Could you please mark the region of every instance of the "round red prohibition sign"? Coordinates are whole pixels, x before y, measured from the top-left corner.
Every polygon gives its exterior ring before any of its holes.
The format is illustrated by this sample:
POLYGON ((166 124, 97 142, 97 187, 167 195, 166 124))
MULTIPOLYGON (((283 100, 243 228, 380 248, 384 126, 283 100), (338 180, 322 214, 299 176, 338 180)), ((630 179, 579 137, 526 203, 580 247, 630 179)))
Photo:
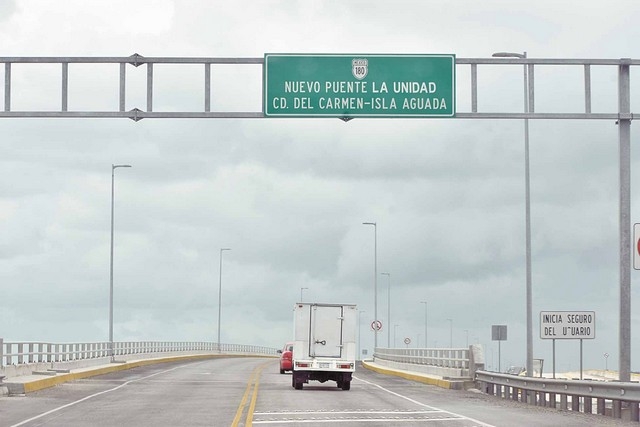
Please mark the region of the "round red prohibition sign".
POLYGON ((376 320, 371 323, 371 329, 375 331, 380 331, 382 328, 382 322, 376 320))

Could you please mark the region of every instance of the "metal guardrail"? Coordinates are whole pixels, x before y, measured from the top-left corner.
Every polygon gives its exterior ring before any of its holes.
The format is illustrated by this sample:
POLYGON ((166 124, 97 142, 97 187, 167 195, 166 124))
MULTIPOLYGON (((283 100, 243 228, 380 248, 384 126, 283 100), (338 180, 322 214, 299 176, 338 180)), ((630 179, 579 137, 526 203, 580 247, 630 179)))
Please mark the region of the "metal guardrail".
POLYGON ((572 410, 592 414, 595 404, 596 414, 607 415, 617 418, 623 418, 639 422, 640 383, 632 382, 573 380, 565 380, 529 377, 525 377, 486 371, 476 371, 475 379, 480 389, 488 394, 508 399, 516 400, 538 406, 551 407, 562 410, 572 410))
POLYGON ((404 364, 403 369, 419 371, 432 370, 438 368, 468 372, 475 381, 477 388, 490 395, 535 405, 590 414, 599 414, 639 422, 640 382, 577 380, 567 380, 521 376, 485 371, 482 354, 474 357, 475 347, 471 345, 470 349, 397 349, 375 348, 374 360, 382 362, 404 364))
MULTIPOLYGON (((15 342, 5 342, 0 337, 0 368, 6 366, 36 363, 63 362, 102 358, 110 356, 109 342, 78 343, 15 342)), ((140 342, 113 342, 113 353, 114 357, 136 354, 170 353, 181 352, 206 352, 239 353, 269 355, 276 355, 278 349, 260 346, 233 344, 221 344, 210 342, 144 341, 140 342)))

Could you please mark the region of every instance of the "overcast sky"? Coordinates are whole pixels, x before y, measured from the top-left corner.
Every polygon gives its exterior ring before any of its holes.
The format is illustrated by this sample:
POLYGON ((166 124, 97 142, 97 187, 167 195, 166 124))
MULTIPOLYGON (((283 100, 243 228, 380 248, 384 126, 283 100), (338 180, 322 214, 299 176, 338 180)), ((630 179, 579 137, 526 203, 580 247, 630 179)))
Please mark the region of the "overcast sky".
MULTIPOLYGON (((449 347, 451 325, 455 348, 478 342, 484 346, 488 365, 498 366, 498 346, 491 339, 491 324, 508 324, 508 340, 502 344, 502 365, 525 365, 525 252, 523 122, 519 120, 419 119, 356 119, 346 123, 336 119, 146 119, 136 123, 127 119, 0 119, 0 336, 7 341, 83 342, 108 340, 111 164, 132 164, 132 169, 116 169, 114 340, 216 340, 220 247, 233 249, 224 253, 222 283, 222 342, 279 347, 292 337, 292 307, 303 291, 303 301, 357 303, 362 313, 362 349, 373 347, 373 228, 361 222, 378 222, 378 271, 391 273, 391 321, 387 314, 388 277, 378 276, 378 318, 384 323, 378 342, 386 347, 388 331, 399 347, 405 337, 424 347, 424 314, 427 301, 429 347, 449 347)), ((262 57, 266 53, 442 53, 464 58, 485 58, 497 51, 527 52, 531 58, 640 58, 640 2, 630 1, 355 1, 1 0, 0 5, 0 56, 129 56, 262 57)), ((618 364, 618 127, 611 121, 531 121, 530 125, 534 358, 545 358, 546 371, 551 370, 551 341, 539 340, 538 314, 544 310, 596 311, 596 340, 584 341, 585 368, 605 368, 603 352, 609 352, 608 368, 618 364)), ((212 71, 212 110, 261 112, 261 66, 215 66, 212 71)), ((115 110, 118 104, 118 66, 69 66, 69 110, 115 110)), ((14 65, 12 69, 12 110, 59 110, 60 65, 14 65)), ((154 109, 168 111, 202 110, 202 66, 155 66, 154 109)), ((536 110, 543 112, 580 112, 584 105, 582 68, 540 67, 536 69, 536 110)), ((479 66, 479 111, 522 112, 522 68, 518 66, 479 66)), ((593 112, 617 112, 617 68, 592 67, 593 112)), ((145 67, 127 67, 127 109, 145 109, 145 67)), ((557 370, 579 369, 579 341, 557 342, 557 370)), ((458 66, 458 111, 469 112, 469 66, 458 66)), ((640 201, 633 190, 640 177, 640 153, 632 151, 632 222, 640 222, 640 201)), ((632 271, 632 308, 640 297, 638 272, 632 271)), ((632 345, 632 370, 640 370, 638 339, 632 345)), ((632 312, 632 339, 637 336, 640 320, 637 310, 632 312)), ((632 127, 632 144, 640 139, 637 125, 632 127)), ((637 90, 632 95, 632 112, 640 99, 637 90)), ((633 69, 632 92, 637 86, 638 71, 633 69)))

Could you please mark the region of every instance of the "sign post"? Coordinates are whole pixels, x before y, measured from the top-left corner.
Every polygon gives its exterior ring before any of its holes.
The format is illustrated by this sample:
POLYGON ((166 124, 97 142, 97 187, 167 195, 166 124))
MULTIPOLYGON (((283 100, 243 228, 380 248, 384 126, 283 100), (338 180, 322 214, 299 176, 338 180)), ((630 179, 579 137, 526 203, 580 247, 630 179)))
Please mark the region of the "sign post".
POLYGON ((498 372, 501 372, 501 340, 507 340, 507 325, 492 325, 492 341, 498 341, 499 345, 498 360, 498 372))
POLYGON ((540 311, 540 339, 552 339, 553 343, 553 378, 555 378, 555 339, 580 339, 580 380, 583 376, 583 369, 582 365, 583 359, 583 339, 595 339, 595 311, 540 311))
POLYGON ((633 268, 636 270, 640 270, 640 226, 639 222, 634 224, 633 233, 634 244, 633 249, 633 268))
POLYGON ((326 54, 265 54, 264 67, 264 100, 263 110, 266 117, 334 117, 346 120, 356 117, 455 117, 455 55, 434 55, 326 54))

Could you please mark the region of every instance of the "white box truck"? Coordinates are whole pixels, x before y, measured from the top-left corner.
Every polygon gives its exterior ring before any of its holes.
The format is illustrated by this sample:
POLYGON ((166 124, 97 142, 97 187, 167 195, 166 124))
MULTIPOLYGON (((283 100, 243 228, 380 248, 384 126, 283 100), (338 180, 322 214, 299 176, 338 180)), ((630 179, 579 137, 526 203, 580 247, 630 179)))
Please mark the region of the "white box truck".
POLYGON ((294 339, 292 385, 295 389, 299 390, 303 388, 303 384, 313 380, 319 381, 323 383, 329 380, 337 382, 337 386, 343 390, 349 390, 355 366, 356 356, 356 335, 358 312, 355 304, 346 304, 297 303, 294 307, 294 339))

